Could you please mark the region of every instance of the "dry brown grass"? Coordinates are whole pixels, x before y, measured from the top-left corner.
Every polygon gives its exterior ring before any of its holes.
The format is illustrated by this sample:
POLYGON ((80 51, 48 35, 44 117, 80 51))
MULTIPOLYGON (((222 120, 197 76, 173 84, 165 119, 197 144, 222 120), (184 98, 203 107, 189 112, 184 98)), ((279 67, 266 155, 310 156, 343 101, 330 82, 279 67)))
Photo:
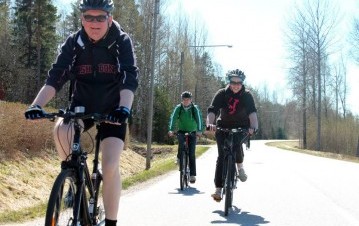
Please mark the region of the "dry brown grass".
MULTIPOLYGON (((0 195, 0 212, 12 210, 17 210, 32 206, 38 203, 45 202, 49 195, 54 180, 60 169, 58 157, 53 148, 52 131, 53 123, 47 120, 43 120, 36 122, 24 120, 24 112, 27 106, 19 103, 14 103, 0 102, 0 195)), ((121 169, 122 177, 125 178, 145 169, 145 158, 128 148, 124 150, 121 156, 121 169)), ((92 146, 90 136, 86 136, 86 146, 92 146)), ((91 131, 92 136, 95 131, 91 131)), ((92 159, 90 155, 89 160, 92 159)))

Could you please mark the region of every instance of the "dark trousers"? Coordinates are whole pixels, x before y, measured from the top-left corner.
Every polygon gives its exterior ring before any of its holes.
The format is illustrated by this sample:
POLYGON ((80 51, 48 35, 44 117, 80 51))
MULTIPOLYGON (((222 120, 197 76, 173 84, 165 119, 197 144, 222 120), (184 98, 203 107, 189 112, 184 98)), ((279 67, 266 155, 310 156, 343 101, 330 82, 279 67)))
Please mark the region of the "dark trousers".
MULTIPOLYGON (((196 142, 197 138, 195 134, 196 133, 191 133, 188 138, 189 140, 188 139, 189 145, 188 143, 189 153, 189 160, 190 176, 196 176, 196 161, 195 154, 196 142)), ((183 143, 184 145, 185 139, 185 134, 181 132, 178 132, 178 136, 177 134, 179 144, 178 147, 178 152, 177 157, 180 158, 181 156, 182 151, 184 148, 183 143)))
MULTIPOLYGON (((214 182, 216 187, 218 187, 222 188, 224 182, 222 176, 223 178, 223 168, 225 155, 224 146, 224 142, 227 135, 225 132, 221 131, 216 131, 216 135, 215 133, 217 143, 218 151, 218 155, 216 165, 215 175, 214 182)), ((244 154, 243 150, 242 145, 240 142, 244 135, 240 134, 235 134, 233 138, 233 150, 235 151, 236 155, 236 163, 243 163, 244 158, 244 154)))

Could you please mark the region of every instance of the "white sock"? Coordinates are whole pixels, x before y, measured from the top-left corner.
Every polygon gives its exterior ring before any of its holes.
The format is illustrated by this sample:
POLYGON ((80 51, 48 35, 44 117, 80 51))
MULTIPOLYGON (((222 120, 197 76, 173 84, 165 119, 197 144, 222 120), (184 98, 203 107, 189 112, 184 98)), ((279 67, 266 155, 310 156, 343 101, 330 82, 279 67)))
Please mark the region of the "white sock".
POLYGON ((243 168, 243 163, 236 163, 237 165, 237 170, 238 170, 242 168, 243 168))

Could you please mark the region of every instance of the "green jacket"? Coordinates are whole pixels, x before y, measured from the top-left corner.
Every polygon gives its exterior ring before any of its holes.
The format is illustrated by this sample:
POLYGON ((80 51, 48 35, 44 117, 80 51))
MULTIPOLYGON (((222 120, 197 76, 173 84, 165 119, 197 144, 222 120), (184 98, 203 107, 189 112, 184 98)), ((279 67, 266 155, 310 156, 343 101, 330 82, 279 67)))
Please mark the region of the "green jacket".
POLYGON ((182 104, 178 104, 174 109, 170 117, 169 124, 169 131, 173 131, 175 130, 189 132, 197 131, 198 132, 202 132, 204 128, 202 117, 202 114, 198 106, 191 103, 190 107, 186 110, 183 108, 182 104))

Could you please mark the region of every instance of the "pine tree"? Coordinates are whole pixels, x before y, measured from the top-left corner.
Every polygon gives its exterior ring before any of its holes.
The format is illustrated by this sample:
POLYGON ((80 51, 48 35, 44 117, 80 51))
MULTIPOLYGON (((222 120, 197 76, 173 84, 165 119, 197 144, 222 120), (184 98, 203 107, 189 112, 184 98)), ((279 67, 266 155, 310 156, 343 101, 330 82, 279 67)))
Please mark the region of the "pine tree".
POLYGON ((52 4, 51 0, 16 0, 14 9, 15 13, 13 31, 13 45, 17 47, 20 51, 19 59, 20 67, 27 69, 28 74, 22 76, 28 76, 27 83, 22 86, 27 88, 27 96, 29 99, 24 102, 28 102, 32 100, 34 96, 33 95, 42 85, 48 70, 56 54, 56 50, 58 41, 58 37, 56 33, 56 23, 58 19, 56 7, 52 4))

